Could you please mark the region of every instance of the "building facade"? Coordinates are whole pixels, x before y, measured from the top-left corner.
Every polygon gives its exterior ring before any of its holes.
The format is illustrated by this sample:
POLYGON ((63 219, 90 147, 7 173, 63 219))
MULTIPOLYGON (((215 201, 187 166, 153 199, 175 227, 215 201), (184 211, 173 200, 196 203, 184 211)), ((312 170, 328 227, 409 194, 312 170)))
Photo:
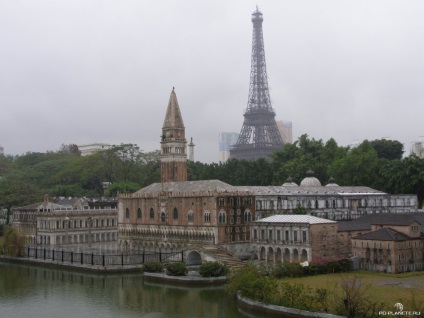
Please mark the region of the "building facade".
POLYGON ((113 146, 112 145, 105 143, 101 143, 97 142, 97 143, 86 144, 82 145, 78 145, 78 148, 81 152, 81 156, 86 156, 94 154, 96 152, 109 149, 113 146))
POLYGON ((253 222, 251 228, 251 246, 252 258, 273 263, 278 262, 299 262, 316 260, 321 259, 333 259, 337 257, 337 244, 336 240, 337 232, 337 222, 308 215, 274 215, 253 222))
POLYGON ((254 186, 247 188, 255 194, 256 209, 255 214, 258 219, 277 214, 306 213, 318 217, 338 221, 355 219, 364 215, 386 213, 408 213, 417 211, 418 201, 416 195, 391 195, 368 187, 356 186, 338 186, 332 178, 327 185, 322 186, 320 181, 313 176, 313 172, 309 171, 304 179, 298 185, 290 179, 285 182, 282 186, 264 186, 260 187, 254 186))
POLYGON ((124 194, 119 196, 119 244, 124 249, 134 249, 152 251, 168 251, 184 249, 194 246, 223 246, 238 256, 249 255, 248 244, 250 237, 250 224, 254 217, 254 199, 250 192, 239 187, 234 187, 218 180, 155 183, 132 194, 124 194))
POLYGON ((418 221, 406 219, 402 222, 395 224, 373 224, 370 232, 357 236, 352 238, 352 249, 353 257, 359 258, 360 262, 360 268, 373 271, 382 271, 390 273, 398 273, 421 270, 424 270, 424 233, 421 232, 421 225, 418 221))
POLYGON ((57 198, 56 201, 60 203, 50 202, 46 195, 43 202, 12 209, 13 217, 12 225, 16 228, 18 235, 25 237, 27 243, 35 245, 37 244, 46 245, 61 246, 69 244, 80 244, 117 241, 118 221, 117 201, 112 199, 104 200, 92 200, 77 198, 57 198))

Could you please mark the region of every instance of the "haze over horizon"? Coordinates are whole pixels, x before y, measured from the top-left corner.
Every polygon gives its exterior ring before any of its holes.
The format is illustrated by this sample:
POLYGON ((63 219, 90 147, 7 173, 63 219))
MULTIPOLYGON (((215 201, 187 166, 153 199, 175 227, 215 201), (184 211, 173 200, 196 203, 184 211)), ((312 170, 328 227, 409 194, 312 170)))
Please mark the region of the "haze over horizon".
POLYGON ((304 134, 316 139, 335 139, 339 145, 347 145, 356 140, 389 138, 403 142, 405 153, 409 153, 411 142, 424 135, 422 120, 424 116, 424 42, 423 2, 387 0, 341 2, 336 0, 276 1, 266 0, 204 1, 192 0, 149 2, 130 0, 123 3, 101 0, 86 1, 80 0, 53 2, 48 0, 0 2, 0 40, 3 48, 0 63, 0 144, 8 155, 58 150, 63 143, 87 144, 97 142, 114 144, 135 143, 146 152, 159 149, 160 136, 169 96, 174 85, 186 129, 187 141, 192 137, 195 144, 195 161, 218 162, 218 132, 240 132, 249 91, 252 32, 251 16, 257 4, 264 17, 263 28, 270 95, 277 120, 287 120, 293 122, 293 140, 304 134))

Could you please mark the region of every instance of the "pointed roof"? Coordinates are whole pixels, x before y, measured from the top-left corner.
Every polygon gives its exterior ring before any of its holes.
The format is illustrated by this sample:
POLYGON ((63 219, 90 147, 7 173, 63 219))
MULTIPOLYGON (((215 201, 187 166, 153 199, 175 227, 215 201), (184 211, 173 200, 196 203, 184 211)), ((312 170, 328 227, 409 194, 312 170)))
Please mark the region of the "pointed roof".
POLYGON ((163 128, 184 128, 184 125, 180 110, 177 99, 176 94, 173 87, 170 97, 164 121, 163 128))

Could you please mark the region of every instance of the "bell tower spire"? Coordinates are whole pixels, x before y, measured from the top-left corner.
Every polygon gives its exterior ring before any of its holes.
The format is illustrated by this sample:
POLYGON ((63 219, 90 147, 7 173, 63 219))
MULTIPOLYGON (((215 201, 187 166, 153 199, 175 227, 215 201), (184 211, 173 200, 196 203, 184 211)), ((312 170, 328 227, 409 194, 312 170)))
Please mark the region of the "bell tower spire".
POLYGON ((161 143, 161 182, 172 182, 187 181, 187 157, 186 146, 187 142, 185 136, 185 129, 174 87, 170 96, 162 130, 161 143))

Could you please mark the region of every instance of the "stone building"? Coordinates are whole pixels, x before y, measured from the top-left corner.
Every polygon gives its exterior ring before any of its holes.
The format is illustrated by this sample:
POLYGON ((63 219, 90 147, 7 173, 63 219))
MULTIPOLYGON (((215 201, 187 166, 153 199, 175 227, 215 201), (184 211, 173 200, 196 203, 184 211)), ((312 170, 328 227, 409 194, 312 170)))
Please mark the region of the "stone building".
POLYGON ((13 209, 13 221, 12 225, 17 229, 18 234, 25 237, 28 243, 33 244, 51 245, 60 246, 68 244, 81 244, 117 241, 117 235, 118 226, 117 215, 117 201, 112 199, 104 200, 91 200, 79 198, 57 198, 56 202, 50 202, 46 195, 43 202, 16 208, 13 209))
POLYGON ((40 211, 36 214, 37 226, 36 240, 37 244, 62 246, 69 244, 86 244, 104 242, 110 242, 117 241, 117 235, 118 225, 116 208, 88 209, 80 209, 74 210, 64 207, 49 212, 45 211, 40 211))
POLYGON ((235 187, 218 180, 187 181, 187 159, 185 129, 176 95, 173 88, 169 101, 162 130, 161 145, 161 183, 155 183, 132 194, 124 194, 119 196, 119 244, 124 249, 141 249, 151 251, 168 251, 184 249, 195 246, 206 247, 223 247, 241 257, 249 255, 250 223, 255 218, 254 211, 254 198, 251 192, 244 187, 235 187))
POLYGON ((133 194, 124 194, 119 197, 119 239, 121 246, 125 248, 153 251, 161 250, 166 251, 185 249, 191 246, 201 246, 218 245, 224 247, 238 255, 249 254, 248 247, 250 236, 250 224, 254 217, 254 198, 250 192, 239 187, 234 187, 218 180, 172 182, 156 183, 142 189, 133 194))
POLYGON ((361 268, 370 270, 391 272, 393 273, 423 269, 423 243, 415 243, 415 241, 422 239, 424 234, 424 213, 404 213, 402 214, 376 214, 364 216, 352 221, 338 222, 338 229, 337 237, 338 245, 338 251, 341 257, 357 257, 360 263, 361 268), (404 250, 404 242, 406 250, 404 250))
POLYGON ((405 219, 395 224, 388 224, 385 222, 373 224, 370 232, 356 236, 352 238, 352 252, 354 257, 358 257, 360 261, 360 268, 373 271, 382 271, 390 273, 399 273, 411 271, 424 270, 424 233, 421 232, 421 224, 416 220, 409 218, 403 218, 405 219))
POLYGON ((290 178, 281 186, 247 187, 255 194, 256 208, 256 217, 258 219, 277 214, 304 213, 319 217, 338 221, 355 219, 363 215, 386 213, 399 213, 416 212, 418 203, 416 195, 391 195, 368 187, 360 186, 338 186, 332 177, 326 186, 322 186, 320 181, 314 175, 313 171, 308 171, 305 178, 298 185, 290 178))
POLYGON ((253 259, 264 260, 271 262, 297 262, 310 261, 320 259, 333 259, 338 257, 337 252, 337 222, 308 215, 274 215, 253 222, 251 226, 251 245, 250 249, 253 255, 253 259))

